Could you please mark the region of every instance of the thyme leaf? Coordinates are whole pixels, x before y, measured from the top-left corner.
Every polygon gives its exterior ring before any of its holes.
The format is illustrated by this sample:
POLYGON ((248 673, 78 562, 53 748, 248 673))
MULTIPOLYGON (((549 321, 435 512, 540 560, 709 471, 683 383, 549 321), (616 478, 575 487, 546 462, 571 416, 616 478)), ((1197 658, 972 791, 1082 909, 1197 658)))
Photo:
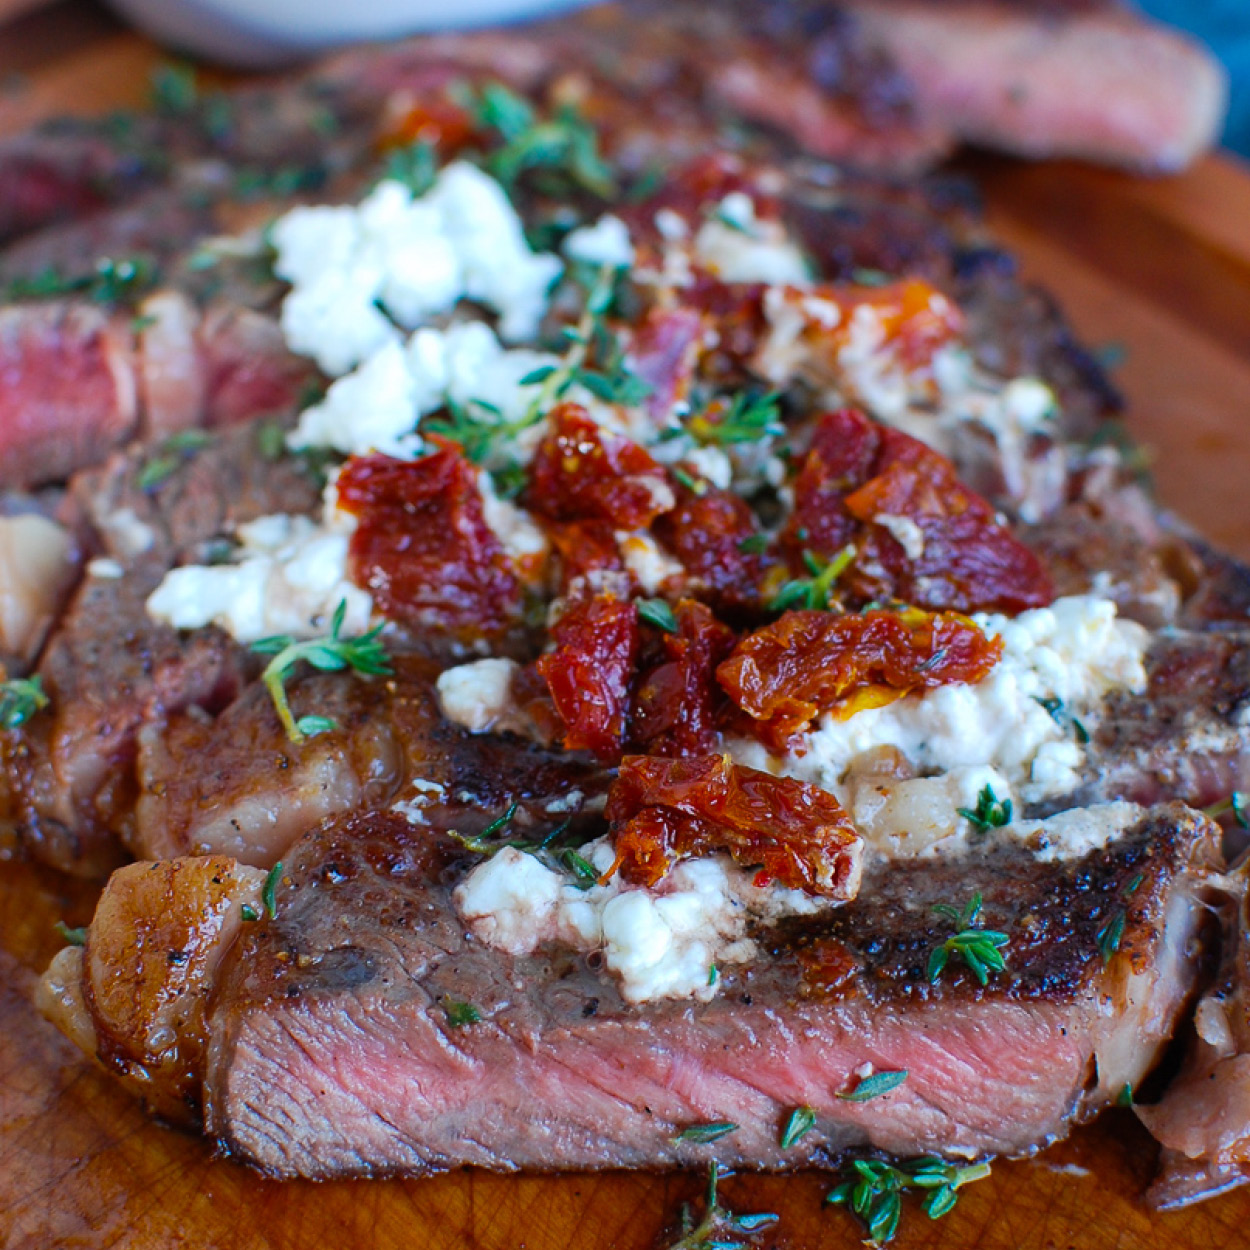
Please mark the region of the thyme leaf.
POLYGON ((1240 827, 1244 829, 1250 829, 1250 815, 1247 810, 1247 805, 1250 799, 1244 792, 1233 791, 1229 797, 1204 809, 1204 813, 1211 819, 1216 819, 1223 814, 1231 812, 1240 827))
POLYGON ((758 533, 749 536, 738 541, 736 549, 745 554, 763 554, 767 550, 769 543, 768 534, 758 533))
POLYGON ((816 1125, 816 1113, 810 1106, 801 1106, 792 1111, 782 1131, 780 1138, 780 1147, 784 1150, 789 1150, 795 1145, 816 1125))
POLYGON ((172 435, 162 441, 155 454, 144 462, 136 475, 136 486, 145 491, 152 490, 172 476, 186 461, 214 441, 212 435, 205 431, 196 429, 188 429, 172 435))
POLYGON ((66 925, 64 921, 58 920, 54 926, 56 932, 67 944, 77 947, 82 947, 85 943, 87 936, 87 931, 85 927, 72 928, 66 925))
POLYGON ((977 892, 961 912, 946 904, 935 905, 934 910, 953 922, 960 930, 931 951, 927 967, 927 977, 930 983, 936 983, 953 955, 958 955, 983 987, 988 983, 989 971, 999 972, 1005 969, 1007 962, 1001 950, 1011 941, 1006 933, 982 928, 978 923, 982 900, 981 894, 977 892))
POLYGON ((975 809, 957 808, 957 813, 972 824, 978 831, 985 832, 992 828, 1002 827, 1011 824, 1013 809, 1012 799, 1008 798, 999 801, 991 785, 987 784, 979 793, 975 809))
POLYGON ((665 633, 676 634, 679 628, 675 614, 670 604, 665 600, 656 598, 637 601, 637 610, 639 618, 644 622, 665 633))
POLYGON ((1125 909, 1121 908, 1116 911, 1110 920, 1096 935, 1096 942, 1104 963, 1107 964, 1118 950, 1122 940, 1127 920, 1125 909))
POLYGON ((270 869, 265 879, 262 889, 262 901, 265 912, 271 920, 277 916, 276 891, 283 869, 283 861, 278 861, 270 869))
POLYGON ((50 701, 42 685, 42 678, 37 674, 27 678, 15 678, 0 682, 0 729, 13 730, 26 723, 39 711, 49 706, 50 701))
POLYGON ((249 904, 245 903, 241 905, 240 913, 241 919, 245 922, 252 923, 257 922, 260 918, 260 913, 253 907, 249 904))
POLYGON ((836 1095, 841 1100, 856 1103, 866 1102, 898 1088, 908 1079, 909 1074, 908 1070, 879 1071, 861 1079, 853 1090, 836 1095))
POLYGON ((692 1125, 676 1133, 671 1139, 674 1144, 683 1143, 706 1144, 717 1140, 736 1131, 739 1127, 736 1123, 728 1121, 717 1121, 692 1125))
POLYGON ((352 638, 340 637, 347 605, 345 598, 339 604, 333 616, 331 632, 328 636, 299 641, 288 635, 273 636, 259 640, 250 648, 256 653, 274 656, 262 674, 262 680, 268 690, 290 741, 301 744, 307 737, 335 728, 330 717, 306 716, 296 722, 289 704, 284 683, 301 660, 319 671, 340 671, 348 669, 363 675, 386 675, 392 671, 383 644, 377 640, 382 626, 376 626, 360 636, 352 638))
POLYGON ((449 996, 444 996, 442 1004, 449 1026, 456 1029, 481 1022, 482 1017, 479 1009, 469 1002, 456 999, 449 996))

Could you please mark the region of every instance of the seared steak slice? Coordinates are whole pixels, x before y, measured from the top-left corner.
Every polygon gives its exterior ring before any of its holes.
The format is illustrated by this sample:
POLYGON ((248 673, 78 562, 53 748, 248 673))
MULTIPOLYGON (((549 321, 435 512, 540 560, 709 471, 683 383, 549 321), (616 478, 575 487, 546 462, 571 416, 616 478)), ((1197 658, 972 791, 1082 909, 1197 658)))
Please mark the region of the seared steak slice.
POLYGON ((1146 657, 1148 688, 1141 696, 1117 691, 1108 697, 1090 752, 1091 780, 1081 792, 1080 802, 1099 797, 1125 798, 1149 804, 1167 798, 1180 798, 1197 807, 1212 805, 1250 784, 1250 754, 1247 750, 1247 720, 1250 715, 1250 636, 1244 628, 1216 632, 1160 631, 1146 657))
POLYGON ((207 1130, 270 1175, 321 1177, 426 1172, 467 1164, 502 1170, 675 1166, 706 1160, 768 1168, 831 1163, 848 1150, 871 1147, 894 1153, 1029 1154, 1103 1106, 1150 1068, 1192 987, 1201 882, 1216 861, 1218 831, 1210 821, 1177 805, 1155 809, 1112 846, 1076 862, 1040 864, 1025 851, 1000 846, 949 865, 936 861, 881 867, 852 905, 760 936, 768 955, 738 971, 728 969, 712 1002, 664 1001, 631 1007, 585 960, 554 950, 516 959, 468 940, 450 898, 461 864, 450 844, 394 815, 364 814, 332 822, 307 837, 291 856, 276 894, 277 920, 245 929, 224 961, 210 1022, 204 1105, 207 1130), (1009 933, 1008 968, 983 988, 954 960, 935 985, 925 978, 928 953, 952 933, 930 906, 983 891, 986 923, 1009 933), (862 1104, 841 1100, 865 1065, 910 1073, 902 1088, 862 1104), (789 1152, 777 1146, 789 1110, 814 1107, 817 1127, 789 1152), (678 1137, 689 1126, 723 1119, 739 1127, 708 1146, 678 1137), (481 1016, 465 1024, 464 1002, 481 1016))

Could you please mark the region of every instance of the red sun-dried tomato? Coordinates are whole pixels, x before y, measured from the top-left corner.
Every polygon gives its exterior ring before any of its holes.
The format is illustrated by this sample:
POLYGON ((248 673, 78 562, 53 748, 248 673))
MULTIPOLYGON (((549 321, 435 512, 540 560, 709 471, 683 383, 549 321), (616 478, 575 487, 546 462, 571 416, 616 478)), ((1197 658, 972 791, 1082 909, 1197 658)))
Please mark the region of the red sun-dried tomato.
POLYGON ((538 670, 548 685, 556 711, 566 728, 562 744, 569 750, 589 750, 603 760, 614 760, 621 752, 626 734, 639 646, 638 612, 634 604, 603 595, 575 603, 551 629, 556 647, 537 661, 538 670))
POLYGON ((444 632, 463 639, 498 633, 516 621, 521 607, 520 587, 495 534, 485 522, 477 468, 465 459, 458 446, 434 438, 437 450, 411 463, 376 454, 348 459, 337 480, 338 505, 359 518, 349 549, 351 578, 370 592, 384 615, 414 628, 444 632))
POLYGON ((715 668, 732 651, 735 633, 718 621, 705 605, 691 600, 681 600, 674 612, 679 631, 661 635, 662 658, 643 673, 638 682, 630 728, 631 743, 651 754, 679 757, 708 753, 717 745, 716 713, 725 696, 715 681, 715 668))
POLYGON ((394 101, 383 120, 379 146, 384 149, 426 143, 435 148, 442 159, 447 160, 465 147, 478 136, 476 123, 467 110, 447 99, 425 93, 420 99, 412 97, 394 101))
POLYGON ((828 559, 849 542, 856 546, 856 559, 837 584, 852 602, 897 599, 929 609, 1019 611, 1046 605, 1055 597, 1049 577, 1040 559, 997 521, 991 505, 960 482, 952 462, 925 444, 897 430, 878 425, 849 408, 822 416, 795 484, 795 507, 781 538, 794 569, 802 574, 804 551, 828 559))
POLYGON ((625 529, 641 528, 672 507, 675 499, 662 469, 642 447, 597 425, 580 405, 567 403, 559 405, 549 416, 550 429, 536 451, 530 470, 527 503, 535 512, 557 521, 600 520, 625 529))
POLYGON ((736 494, 706 485, 701 495, 682 487, 678 492, 677 507, 657 520, 652 530, 662 545, 680 561, 689 576, 688 592, 712 605, 717 611, 731 617, 758 612, 767 562, 757 545, 761 538, 754 515, 747 503, 736 494))
POLYGON ((764 738, 779 746, 826 710, 844 718, 864 709, 884 705, 911 692, 952 684, 971 684, 984 678, 999 660, 1004 646, 1000 639, 987 637, 972 621, 953 613, 930 613, 912 609, 902 612, 873 611, 858 615, 842 615, 821 611, 794 611, 745 637, 717 670, 717 679, 733 701, 755 720, 764 738))
POLYGON ((725 850, 740 864, 759 867, 756 885, 775 880, 784 886, 835 899, 851 899, 858 888, 862 843, 848 816, 833 795, 813 785, 734 764, 727 756, 713 754, 685 760, 669 760, 646 756, 626 756, 609 794, 604 816, 611 821, 618 865, 629 881, 654 886, 677 859, 725 850))
POLYGON ((548 522, 543 526, 557 559, 560 595, 577 597, 585 592, 591 575, 619 572, 621 588, 627 591, 630 583, 619 549, 614 528, 609 523, 601 521, 582 521, 578 522, 548 522))

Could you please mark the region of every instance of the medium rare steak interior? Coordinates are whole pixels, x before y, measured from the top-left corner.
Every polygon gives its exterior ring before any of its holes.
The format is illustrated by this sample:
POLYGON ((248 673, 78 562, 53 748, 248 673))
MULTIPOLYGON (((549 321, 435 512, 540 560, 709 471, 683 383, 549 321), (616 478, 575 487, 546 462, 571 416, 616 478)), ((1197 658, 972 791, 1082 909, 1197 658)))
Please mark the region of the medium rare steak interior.
POLYGON ((181 157, 175 173, 138 160, 104 207, 67 194, 59 225, 6 209, 15 239, 0 261, 11 302, 0 314, 5 505, 0 514, 0 592, 23 610, 0 616, 0 825, 27 853, 64 872, 108 878, 93 924, 56 958, 39 991, 43 1011, 162 1117, 199 1126, 231 1152, 276 1176, 417 1174, 470 1164, 508 1171, 716 1164, 769 1169, 927 1156, 974 1173, 991 1155, 1028 1155, 1139 1088, 1198 1002, 1189 1076, 1232 1090, 1216 1132, 1174 1093, 1141 1113, 1168 1146, 1165 1202, 1241 1182, 1250 1122, 1238 1108, 1246 1041, 1241 892, 1230 827, 1245 820, 1248 577, 1153 504, 1117 428, 1118 396, 1047 296, 1024 285, 980 223, 971 194, 941 175, 902 186, 864 173, 942 146, 865 34, 879 14, 816 16, 802 5, 606 9, 516 36, 474 35, 354 52, 293 83, 204 98, 184 92, 130 130, 79 135, 88 164, 155 142, 181 157), (812 50, 797 89, 768 89, 798 41, 812 50), (44 540, 35 572, 9 555, 35 531, 44 540))

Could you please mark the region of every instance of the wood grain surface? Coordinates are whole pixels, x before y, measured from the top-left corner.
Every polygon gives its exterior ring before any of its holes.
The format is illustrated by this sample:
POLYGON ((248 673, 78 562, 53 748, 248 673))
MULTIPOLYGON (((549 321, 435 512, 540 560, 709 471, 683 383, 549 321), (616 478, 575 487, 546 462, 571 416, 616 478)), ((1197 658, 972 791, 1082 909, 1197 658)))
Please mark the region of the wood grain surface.
MULTIPOLYGON (((28 1000, 35 979, 59 945, 53 923, 84 924, 93 910, 93 892, 24 863, 0 863, 0 1248, 12 1250, 192 1247, 196 1250, 521 1250, 646 1250, 663 1244, 679 1203, 700 1192, 699 1177, 628 1175, 509 1178, 469 1172, 412 1182, 273 1183, 214 1153, 201 1140, 157 1126, 36 1014, 28 1000)), ((1073 166, 1029 166, 980 158, 969 166, 986 190, 991 221, 1031 274, 1057 292, 1086 341, 1124 350, 1117 376, 1129 398, 1132 431, 1156 449, 1156 478, 1163 499, 1229 549, 1250 557, 1250 171, 1215 157, 1179 179, 1152 183, 1073 166)), ((1250 1245, 1250 1188, 1175 1216, 1150 1216, 1138 1203, 1154 1165, 1154 1148, 1130 1114, 1115 1111, 1034 1161, 995 1164, 992 1179, 966 1189, 954 1213, 934 1224, 909 1207, 897 1243, 901 1250, 1109 1250, 1142 1247, 1182 1250, 1250 1245)), ((97 110, 139 99, 156 52, 85 5, 69 3, 0 31, 0 82, 21 74, 0 96, 0 134, 55 112, 97 110)), ((804 1173, 789 1177, 734 1176, 721 1187, 729 1206, 780 1213, 779 1245, 801 1248, 857 1246, 859 1228, 845 1213, 821 1208, 829 1178, 804 1173)))

